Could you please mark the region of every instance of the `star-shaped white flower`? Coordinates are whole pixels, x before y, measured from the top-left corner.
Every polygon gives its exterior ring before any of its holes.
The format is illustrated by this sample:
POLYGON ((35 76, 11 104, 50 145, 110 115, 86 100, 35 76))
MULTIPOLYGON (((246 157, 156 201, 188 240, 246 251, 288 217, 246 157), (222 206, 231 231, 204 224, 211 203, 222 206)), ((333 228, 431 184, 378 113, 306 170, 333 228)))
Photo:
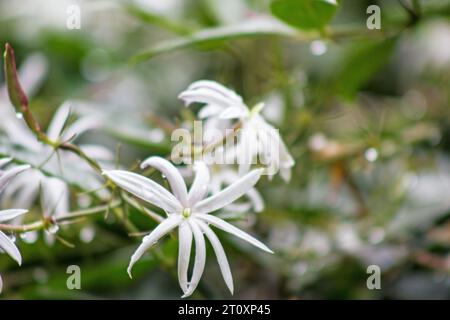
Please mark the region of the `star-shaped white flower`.
MULTIPOLYGON (((260 112, 265 104, 259 104, 251 110, 245 105, 242 98, 231 90, 213 81, 205 80, 201 80, 193 83, 184 91, 178 96, 188 106, 195 102, 206 104, 199 112, 200 119, 206 118, 217 123, 217 119, 228 121, 231 119, 237 119, 241 121, 242 125, 238 135, 239 141, 235 153, 239 160, 239 167, 241 174, 248 171, 258 156, 263 163, 270 169, 269 176, 279 171, 282 177, 285 181, 289 181, 291 176, 291 169, 295 163, 286 146, 280 136, 278 131, 264 119, 260 112)), ((211 127, 206 124, 205 127, 211 127)))
MULTIPOLYGON (((0 193, 5 189, 11 179, 15 177, 16 175, 29 168, 29 166, 27 165, 18 166, 8 170, 1 170, 2 167, 12 160, 9 158, 0 159, 0 193)), ((22 261, 21 255, 18 249, 14 243, 7 235, 0 231, 0 248, 12 258, 20 265, 22 261)), ((19 209, 10 209, 8 210, 0 210, 0 223, 13 219, 27 212, 27 210, 19 209)), ((0 276, 0 293, 2 290, 2 279, 0 276)))
MULTIPOLYGON (((12 181, 2 198, 2 204, 20 205, 28 208, 35 202, 40 191, 43 199, 42 206, 43 214, 56 216, 67 213, 69 209, 69 200, 70 196, 68 184, 61 178, 47 176, 41 171, 59 172, 60 176, 64 177, 66 167, 94 178, 89 179, 92 189, 100 189, 102 184, 88 164, 82 161, 75 155, 68 151, 58 150, 58 156, 56 156, 53 148, 38 141, 31 131, 21 119, 14 118, 8 120, 5 126, 5 131, 9 139, 21 146, 32 154, 36 154, 35 158, 42 159, 43 163, 34 163, 35 167, 40 165, 41 169, 32 168, 23 175, 12 181)), ((49 125, 47 131, 48 138, 53 141, 66 141, 98 126, 96 117, 81 117, 69 125, 67 123, 71 114, 71 103, 64 103, 56 112, 49 125)), ((91 157, 97 160, 106 162, 113 159, 112 153, 104 147, 96 145, 80 145, 81 149, 91 157)), ((97 192, 103 199, 109 195, 106 190, 102 189, 97 192)))
POLYGON ((167 218, 160 223, 150 234, 144 237, 142 243, 133 255, 128 268, 128 272, 131 277, 131 270, 133 266, 149 248, 153 246, 161 238, 178 226, 179 240, 178 273, 180 286, 184 293, 183 297, 190 296, 198 285, 204 269, 206 257, 204 234, 208 238, 214 250, 225 282, 232 294, 234 289, 231 271, 223 248, 219 240, 209 225, 215 226, 244 240, 266 252, 273 253, 270 249, 261 242, 248 234, 210 213, 225 207, 246 193, 256 184, 264 169, 257 169, 253 170, 217 194, 206 198, 210 179, 208 167, 202 162, 196 162, 194 168, 196 175, 189 192, 179 170, 168 161, 159 157, 150 157, 142 163, 141 168, 151 166, 159 170, 168 180, 172 193, 160 185, 145 177, 131 172, 120 170, 105 171, 104 174, 120 187, 141 199, 163 209, 167 214, 167 218), (193 238, 195 243, 195 260, 190 281, 188 281, 188 271, 193 238))

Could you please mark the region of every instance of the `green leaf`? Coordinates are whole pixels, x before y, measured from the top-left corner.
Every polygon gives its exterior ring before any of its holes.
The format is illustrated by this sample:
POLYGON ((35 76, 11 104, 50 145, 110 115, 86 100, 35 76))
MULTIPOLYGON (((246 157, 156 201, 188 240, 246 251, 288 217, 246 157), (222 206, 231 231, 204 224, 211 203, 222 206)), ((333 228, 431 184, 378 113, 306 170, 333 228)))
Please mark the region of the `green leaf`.
POLYGON ((308 40, 306 36, 284 24, 272 18, 265 17, 255 19, 234 25, 207 29, 202 30, 187 37, 177 38, 163 42, 140 53, 131 58, 131 63, 138 63, 152 58, 163 53, 185 48, 193 47, 201 45, 217 45, 221 44, 225 41, 239 38, 254 37, 269 35, 296 37, 300 39, 303 37, 308 40))
POLYGON ((337 0, 276 0, 271 3, 271 8, 272 14, 287 23, 295 27, 306 30, 313 29, 321 29, 331 21, 337 11, 338 5, 337 0))
POLYGON ((192 29, 168 18, 162 15, 151 12, 140 7, 134 4, 126 4, 125 8, 128 12, 130 14, 145 23, 158 26, 173 33, 181 35, 186 35, 192 33, 192 29))
POLYGON ((336 77, 338 93, 345 98, 352 99, 360 88, 368 82, 376 73, 382 67, 386 64, 392 53, 398 38, 393 37, 382 41, 366 41, 360 42, 350 47, 347 55, 339 62, 340 68, 336 77))

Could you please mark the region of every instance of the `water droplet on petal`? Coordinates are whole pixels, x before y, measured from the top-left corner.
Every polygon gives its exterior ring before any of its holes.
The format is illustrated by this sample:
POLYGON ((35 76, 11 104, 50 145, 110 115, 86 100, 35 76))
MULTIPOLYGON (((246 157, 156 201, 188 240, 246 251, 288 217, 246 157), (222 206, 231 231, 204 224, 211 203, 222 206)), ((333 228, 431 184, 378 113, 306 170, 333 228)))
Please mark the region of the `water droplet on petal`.
POLYGON ((31 232, 22 233, 20 236, 21 239, 26 243, 27 243, 31 244, 36 242, 38 238, 38 233, 35 231, 29 231, 31 232))
POLYGON ((55 224, 53 225, 52 225, 48 228, 48 232, 51 234, 56 234, 59 230, 59 226, 55 224))
POLYGON ((22 119, 23 118, 23 114, 19 112, 16 113, 16 118, 18 119, 22 119))
POLYGON ((9 238, 13 243, 14 241, 15 243, 16 239, 15 235, 10 235, 9 238))

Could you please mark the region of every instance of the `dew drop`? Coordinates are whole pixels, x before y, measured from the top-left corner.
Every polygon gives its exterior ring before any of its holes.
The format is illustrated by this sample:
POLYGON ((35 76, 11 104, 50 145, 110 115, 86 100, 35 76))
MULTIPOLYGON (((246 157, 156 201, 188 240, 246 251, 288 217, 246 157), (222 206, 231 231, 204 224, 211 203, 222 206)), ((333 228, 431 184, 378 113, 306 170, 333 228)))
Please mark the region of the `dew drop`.
POLYGON ((29 231, 31 232, 22 233, 20 236, 21 239, 26 243, 27 243, 31 244, 36 242, 38 238, 38 233, 35 231, 29 231))
POLYGON ((16 118, 18 119, 22 119, 23 118, 23 114, 19 112, 16 113, 16 118))
POLYGON ((59 230, 59 226, 57 225, 52 225, 48 228, 48 232, 51 234, 56 234, 59 230))

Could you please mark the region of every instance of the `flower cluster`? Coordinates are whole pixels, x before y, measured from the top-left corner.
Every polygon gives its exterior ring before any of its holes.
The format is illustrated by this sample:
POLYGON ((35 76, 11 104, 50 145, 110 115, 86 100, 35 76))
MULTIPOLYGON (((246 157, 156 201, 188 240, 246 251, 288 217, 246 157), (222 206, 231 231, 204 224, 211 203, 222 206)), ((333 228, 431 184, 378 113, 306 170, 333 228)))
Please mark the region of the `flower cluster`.
MULTIPOLYGON (((4 190, 11 180, 18 174, 30 168, 26 165, 18 166, 8 170, 2 170, 2 167, 13 159, 5 158, 0 160, 0 193, 4 190)), ((22 262, 22 258, 20 253, 13 241, 4 233, 0 230, 0 248, 20 265, 22 262)), ((12 220, 26 213, 28 210, 20 209, 9 209, 7 210, 0 210, 0 223, 12 220)), ((0 275, 0 292, 2 291, 3 283, 0 275)))
MULTIPOLYGON (((250 109, 236 93, 213 81, 202 80, 193 83, 178 96, 188 106, 194 103, 203 104, 198 117, 204 121, 204 126, 224 129, 239 128, 235 133, 239 140, 232 150, 232 156, 242 160, 235 164, 207 163, 201 159, 194 159, 193 165, 177 167, 165 158, 152 156, 141 163, 141 169, 159 170, 168 183, 170 190, 145 176, 119 168, 112 170, 110 164, 113 155, 104 147, 95 145, 75 145, 71 142, 80 134, 92 129, 100 129, 101 118, 91 115, 84 115, 73 121, 70 103, 64 104, 57 110, 45 133, 41 130, 28 108, 27 101, 19 83, 13 81, 9 93, 14 106, 22 111, 16 114, 4 100, 0 101, 0 113, 9 120, 1 123, 0 129, 11 144, 9 148, 0 149, 1 153, 9 152, 11 156, 29 156, 31 166, 24 165, 0 172, 0 193, 13 177, 28 168, 27 173, 12 181, 2 197, 2 206, 21 205, 30 208, 40 193, 43 219, 27 228, 12 228, 2 225, 3 230, 38 230, 57 225, 59 220, 71 219, 69 202, 71 185, 83 184, 84 189, 96 194, 96 199, 118 203, 125 201, 136 204, 124 191, 165 213, 163 217, 146 207, 138 206, 159 222, 158 226, 142 239, 141 244, 131 258, 128 269, 130 277, 134 264, 153 246, 168 233, 178 228, 178 279, 184 298, 192 295, 199 283, 205 267, 206 257, 206 238, 211 244, 224 280, 230 292, 234 291, 233 278, 225 251, 213 228, 222 230, 268 253, 273 253, 265 244, 225 220, 231 214, 242 215, 253 212, 261 212, 264 208, 263 196, 254 187, 263 175, 272 176, 279 171, 284 180, 289 181, 294 161, 276 129, 265 121, 261 113, 263 103, 250 109), (119 199, 114 199, 117 193, 108 191, 106 187, 112 187, 111 191, 121 189, 119 199), (195 253, 193 264, 190 260, 193 249, 195 253), (88 179, 88 175, 94 176, 94 180, 88 179), (107 184, 101 183, 102 178, 106 180, 107 184), (192 263, 192 273, 188 272, 192 263), (86 180, 94 181, 87 185, 86 180)), ((21 256, 13 241, 0 230, 0 248, 21 265, 21 256)), ((0 222, 16 219, 27 211, 20 209, 0 210, 0 222)), ((15 61, 6 61, 9 68, 15 72, 15 61)), ((220 146, 213 147, 207 152, 221 152, 220 146)), ((0 168, 10 162, 9 158, 0 161, 0 168)), ((14 58, 10 47, 6 57, 14 58)))

